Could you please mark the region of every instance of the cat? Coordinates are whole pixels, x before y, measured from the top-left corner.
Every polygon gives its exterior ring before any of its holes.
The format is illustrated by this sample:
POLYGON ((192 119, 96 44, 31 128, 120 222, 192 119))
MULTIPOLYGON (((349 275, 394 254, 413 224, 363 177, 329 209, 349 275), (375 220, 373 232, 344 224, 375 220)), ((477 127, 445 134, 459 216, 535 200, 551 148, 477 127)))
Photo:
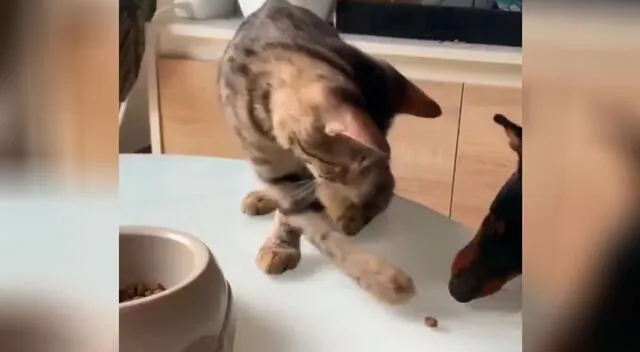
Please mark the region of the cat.
POLYGON ((518 155, 518 163, 516 169, 502 187, 491 204, 490 209, 473 239, 462 249, 455 256, 452 266, 452 276, 449 283, 449 290, 451 295, 456 301, 464 303, 493 294, 499 290, 508 282, 522 273, 522 127, 514 123, 502 114, 495 114, 494 122, 503 127, 508 137, 510 147, 518 155))
POLYGON ((441 108, 437 103, 387 63, 373 58, 343 41, 334 28, 307 9, 293 5, 285 0, 268 0, 261 8, 245 19, 224 51, 219 68, 219 98, 224 108, 224 114, 238 137, 258 177, 265 185, 264 189, 249 193, 243 200, 243 211, 251 215, 260 215, 276 212, 272 232, 260 249, 256 261, 259 267, 268 274, 280 274, 296 267, 301 258, 300 239, 301 234, 339 268, 375 297, 390 304, 403 304, 416 294, 413 280, 403 271, 354 244, 346 235, 355 235, 376 216, 384 211, 392 198, 395 184, 390 168, 390 146, 385 138, 395 115, 401 113, 432 118, 441 116, 441 108))

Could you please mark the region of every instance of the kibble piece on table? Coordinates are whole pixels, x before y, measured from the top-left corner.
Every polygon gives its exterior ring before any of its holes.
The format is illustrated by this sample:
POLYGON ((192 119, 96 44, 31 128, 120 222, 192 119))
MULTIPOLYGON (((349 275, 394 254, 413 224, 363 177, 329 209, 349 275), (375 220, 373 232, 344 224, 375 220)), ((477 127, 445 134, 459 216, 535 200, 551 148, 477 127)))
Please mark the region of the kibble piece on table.
POLYGON ((130 301, 146 297, 165 291, 166 289, 163 285, 159 283, 154 286, 150 286, 141 282, 129 285, 119 290, 119 303, 127 302, 130 301))
POLYGON ((438 326, 438 321, 437 319, 433 317, 427 316, 426 318, 425 316, 424 323, 425 325, 431 328, 437 328, 438 326))

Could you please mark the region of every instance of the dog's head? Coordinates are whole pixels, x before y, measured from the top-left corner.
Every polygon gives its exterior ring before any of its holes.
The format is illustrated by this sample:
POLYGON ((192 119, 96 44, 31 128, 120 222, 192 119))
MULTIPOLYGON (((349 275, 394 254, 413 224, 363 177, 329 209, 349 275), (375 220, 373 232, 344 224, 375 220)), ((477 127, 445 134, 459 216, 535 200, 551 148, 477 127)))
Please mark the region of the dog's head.
POLYGON ((521 274, 522 270, 522 128, 503 115, 498 114, 494 116, 494 121, 504 129, 508 137, 509 145, 518 155, 518 167, 505 183, 493 201, 489 211, 473 239, 457 253, 452 265, 452 276, 449 283, 449 291, 453 298, 460 302, 468 302, 478 298, 490 295, 498 291, 508 282, 521 274))

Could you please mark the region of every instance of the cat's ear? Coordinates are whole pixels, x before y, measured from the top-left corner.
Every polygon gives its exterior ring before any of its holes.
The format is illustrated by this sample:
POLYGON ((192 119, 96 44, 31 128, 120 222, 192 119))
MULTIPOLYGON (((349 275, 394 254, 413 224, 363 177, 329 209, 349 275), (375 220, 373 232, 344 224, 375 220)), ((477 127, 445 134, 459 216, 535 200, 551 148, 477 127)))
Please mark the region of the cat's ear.
POLYGON ((391 148, 384 134, 373 121, 373 119, 362 107, 362 98, 358 92, 344 87, 331 87, 323 86, 322 91, 323 98, 321 103, 323 114, 326 134, 332 136, 340 135, 351 139, 388 158, 391 148))
POLYGON ((347 137, 380 153, 388 156, 390 152, 390 147, 383 132, 376 126, 370 115, 363 110, 357 102, 359 98, 349 92, 341 89, 328 89, 326 93, 323 106, 323 112, 325 127, 325 133, 331 136, 341 135, 347 137))
POLYGON ((349 138, 376 151, 381 154, 389 156, 390 151, 390 147, 384 135, 373 122, 370 116, 358 108, 344 104, 343 105, 333 108, 330 113, 326 115, 325 129, 325 133, 332 136, 341 135, 349 138))
POLYGON ((439 104, 429 96, 420 88, 407 79, 403 77, 404 85, 404 94, 401 98, 401 101, 397 113, 413 115, 415 116, 429 118, 435 118, 442 115, 442 110, 439 104))
POLYGON ((522 151, 522 127, 515 123, 511 121, 505 116, 501 114, 496 114, 493 119, 495 123, 503 127, 507 136, 509 140, 509 146, 515 151, 520 155, 522 151))

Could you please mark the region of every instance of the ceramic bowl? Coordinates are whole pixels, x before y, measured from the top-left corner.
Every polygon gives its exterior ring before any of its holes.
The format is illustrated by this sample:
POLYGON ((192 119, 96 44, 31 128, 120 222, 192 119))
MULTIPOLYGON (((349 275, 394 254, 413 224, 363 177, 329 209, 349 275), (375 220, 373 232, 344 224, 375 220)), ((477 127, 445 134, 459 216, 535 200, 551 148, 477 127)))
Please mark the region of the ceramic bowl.
MULTIPOLYGON (((335 8, 335 0, 287 0, 291 3, 298 6, 305 7, 320 17, 327 20, 331 18, 335 8)), ((265 2, 265 0, 238 0, 239 6, 244 17, 246 17, 260 8, 265 2)))
POLYGON ((152 227, 124 226, 120 228, 119 245, 119 283, 121 288, 140 282, 150 285, 162 284, 167 290, 150 296, 119 304, 119 352, 229 352, 233 350, 235 323, 231 290, 213 256, 207 246, 195 237, 175 230, 152 227))

